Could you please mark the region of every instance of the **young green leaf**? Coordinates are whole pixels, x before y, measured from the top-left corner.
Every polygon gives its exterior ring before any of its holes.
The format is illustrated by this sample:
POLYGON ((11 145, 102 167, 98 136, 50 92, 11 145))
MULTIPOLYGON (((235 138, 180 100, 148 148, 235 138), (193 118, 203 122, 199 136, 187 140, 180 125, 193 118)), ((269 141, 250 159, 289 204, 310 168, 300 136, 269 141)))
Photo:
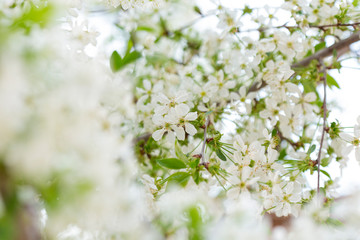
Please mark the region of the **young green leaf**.
POLYGON ((135 61, 139 58, 141 57, 141 53, 137 51, 132 51, 134 52, 131 52, 124 56, 122 63, 121 68, 128 64, 129 64, 135 61))
POLYGON ((323 167, 327 167, 330 163, 330 158, 326 157, 328 158, 323 158, 321 161, 321 166, 323 167))
POLYGON ((190 174, 186 172, 177 172, 169 176, 166 180, 171 184, 171 183, 175 183, 181 185, 183 187, 185 187, 187 184, 190 178, 190 174))
POLYGON ((184 162, 188 162, 188 158, 187 157, 182 151, 179 145, 177 139, 175 142, 175 153, 178 158, 184 162))
POLYGON ((338 88, 339 90, 340 88, 340 87, 336 80, 330 75, 328 73, 326 77, 327 85, 328 85, 330 89, 334 86, 338 88))
POLYGON ((272 130, 271 136, 274 137, 277 133, 277 129, 276 128, 272 130))
POLYGON ((118 52, 116 51, 114 51, 111 56, 110 59, 110 65, 113 72, 114 72, 118 71, 121 67, 120 68, 122 60, 122 59, 118 52))
POLYGON ((125 56, 129 54, 130 53, 133 46, 133 41, 132 43, 131 37, 128 42, 127 49, 125 55, 125 56))
POLYGON ((312 144, 314 145, 310 145, 312 146, 308 149, 307 153, 310 154, 315 151, 316 147, 316 145, 312 144))
POLYGON ((122 58, 121 57, 117 51, 114 51, 111 56, 110 59, 110 65, 113 72, 116 72, 120 70, 127 65, 135 61, 139 58, 141 57, 141 53, 137 51, 135 51, 128 53, 122 58))
POLYGON ((138 26, 136 30, 136 31, 140 31, 153 32, 155 31, 155 29, 151 27, 147 26, 138 26))
POLYGON ((218 149, 215 151, 217 156, 223 161, 226 161, 226 157, 220 149, 218 149))
POLYGON ((320 42, 319 44, 315 45, 315 52, 317 52, 322 49, 326 47, 326 42, 320 42))
POLYGON ((198 185, 200 182, 200 171, 197 169, 192 175, 194 182, 198 185))
POLYGON ((331 177, 329 173, 327 171, 320 169, 320 171, 330 179, 331 179, 331 177))
POLYGON ((199 14, 202 15, 202 13, 199 7, 198 6, 194 6, 194 11, 199 14))
POLYGON ((157 162, 160 165, 167 168, 172 169, 179 169, 186 168, 186 166, 184 162, 179 159, 175 158, 168 158, 164 159, 158 159, 157 162))

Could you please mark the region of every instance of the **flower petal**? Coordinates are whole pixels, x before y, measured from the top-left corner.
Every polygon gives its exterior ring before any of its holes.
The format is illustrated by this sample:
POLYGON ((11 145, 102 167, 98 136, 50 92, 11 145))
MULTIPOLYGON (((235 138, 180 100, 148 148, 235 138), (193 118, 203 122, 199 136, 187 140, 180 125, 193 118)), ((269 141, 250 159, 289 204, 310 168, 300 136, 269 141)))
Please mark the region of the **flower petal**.
POLYGON ((163 127, 162 129, 156 130, 152 135, 152 136, 155 141, 159 141, 162 137, 165 131, 165 130, 163 127))
POLYGON ((360 163, 360 148, 358 147, 356 147, 355 150, 355 156, 356 160, 360 163))
POLYGON ((156 114, 154 114, 152 118, 153 123, 156 125, 163 125, 164 123, 164 117, 163 119, 162 115, 156 114))
POLYGON ((151 82, 149 80, 145 79, 143 82, 144 89, 149 90, 151 90, 151 82))
POLYGON ((188 113, 185 117, 185 120, 189 121, 193 121, 197 119, 198 115, 197 117, 197 112, 192 112, 188 113))
POLYGON ((309 92, 311 93, 306 94, 304 98, 305 101, 308 102, 312 102, 316 100, 316 96, 314 92, 309 92))
POLYGON ((196 128, 191 124, 186 122, 185 125, 185 129, 188 134, 192 135, 192 136, 196 134, 197 132, 196 128))
POLYGON ((190 110, 189 106, 186 104, 180 104, 176 106, 175 107, 176 114, 180 117, 181 116, 185 116, 190 110))
POLYGON ((176 137, 180 140, 185 140, 185 132, 183 128, 182 127, 174 126, 175 125, 171 126, 174 131, 175 131, 176 135, 176 137))
POLYGON ((346 133, 342 132, 340 133, 339 134, 339 135, 342 139, 346 141, 351 142, 354 140, 354 139, 355 138, 350 135, 346 133))

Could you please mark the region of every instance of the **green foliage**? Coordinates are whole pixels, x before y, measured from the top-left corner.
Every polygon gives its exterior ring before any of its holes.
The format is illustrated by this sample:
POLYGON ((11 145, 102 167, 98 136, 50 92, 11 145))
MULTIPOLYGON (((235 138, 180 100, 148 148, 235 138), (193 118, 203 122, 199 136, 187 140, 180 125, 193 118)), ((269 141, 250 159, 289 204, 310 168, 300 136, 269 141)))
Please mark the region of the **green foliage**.
POLYGON ((183 187, 185 187, 187 184, 190 178, 190 174, 186 172, 176 172, 168 177, 164 182, 168 181, 168 185, 175 184, 177 184, 183 187))
POLYGON ((15 238, 17 231, 16 227, 17 225, 17 218, 20 210, 20 203, 17 195, 15 192, 11 192, 13 193, 10 193, 6 196, 2 196, 2 200, 4 205, 4 211, 0 217, 0 239, 15 239, 15 238))
POLYGON ((315 44, 314 50, 315 48, 315 52, 317 52, 322 49, 326 47, 326 42, 322 42, 318 43, 316 46, 315 44))
POLYGON ((47 183, 41 184, 37 184, 37 189, 44 204, 47 211, 51 211, 56 210, 64 206, 68 203, 73 201, 80 196, 84 196, 88 193, 93 189, 93 184, 88 180, 80 179, 82 180, 76 179, 72 179, 70 183, 65 181, 67 172, 59 172, 53 174, 52 178, 47 183))
POLYGON ((224 154, 221 150, 220 148, 219 148, 215 150, 216 154, 222 161, 226 161, 226 158, 224 154))
MULTIPOLYGON (((326 171, 322 169, 320 169, 320 172, 327 176, 330 180, 331 178, 330 174, 326 171)), ((316 169, 317 171, 317 168, 316 169)))
POLYGON ((188 209, 187 214, 189 218, 188 224, 189 234, 189 240, 199 240, 204 239, 202 235, 202 227, 203 221, 201 215, 201 213, 199 207, 193 206, 188 209))
POLYGON ((250 14, 249 15, 254 11, 248 6, 248 5, 244 5, 246 6, 244 7, 242 15, 250 14))
POLYGON ((41 6, 36 6, 34 3, 30 2, 30 8, 26 11, 24 11, 22 15, 18 18, 14 20, 13 24, 11 25, 10 29, 22 29, 24 30, 26 34, 30 33, 31 29, 35 26, 45 27, 50 21, 52 18, 54 14, 54 10, 55 10, 52 4, 50 3, 44 3, 39 5, 41 6))
POLYGON ((340 125, 339 121, 335 121, 337 122, 331 122, 330 128, 328 130, 329 135, 331 139, 333 139, 339 137, 339 133, 341 132, 340 129, 340 125))
POLYGON ((307 152, 307 154, 310 154, 315 151, 316 147, 316 145, 312 144, 314 145, 311 145, 307 152))
POLYGON ((158 159, 157 162, 160 165, 167 168, 172 169, 179 169, 186 168, 186 166, 184 162, 179 159, 175 158, 168 158, 164 159, 158 159))
POLYGON ((339 89, 340 89, 340 87, 336 80, 330 75, 328 73, 326 76, 327 85, 328 85, 330 89, 334 86, 339 89))
POLYGON ((131 38, 128 42, 127 49, 123 58, 120 55, 117 51, 114 51, 112 54, 110 58, 110 65, 113 72, 116 72, 120 70, 126 66, 127 65, 134 62, 142 56, 140 52, 136 51, 137 50, 131 51, 133 44, 131 38))
POLYGON ((201 9, 197 6, 194 6, 194 11, 199 14, 202 15, 201 9))
POLYGON ((182 161, 184 162, 188 162, 188 158, 182 151, 179 145, 177 139, 175 142, 175 153, 178 158, 182 161))
POLYGON ((323 167, 327 167, 330 163, 331 162, 329 157, 321 159, 321 166, 323 167))

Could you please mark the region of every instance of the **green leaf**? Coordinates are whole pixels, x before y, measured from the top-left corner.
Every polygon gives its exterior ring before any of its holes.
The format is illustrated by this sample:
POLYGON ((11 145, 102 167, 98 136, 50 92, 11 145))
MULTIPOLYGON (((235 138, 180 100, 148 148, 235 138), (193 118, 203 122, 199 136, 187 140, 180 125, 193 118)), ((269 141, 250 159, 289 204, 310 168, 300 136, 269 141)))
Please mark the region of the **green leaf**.
POLYGON ((186 168, 186 164, 179 159, 175 158, 167 158, 165 159, 158 159, 157 162, 160 165, 167 168, 172 169, 179 169, 186 168))
POLYGON ((133 46, 133 41, 132 43, 131 37, 128 42, 127 49, 125 55, 125 56, 129 54, 130 53, 133 46))
POLYGON ((332 218, 328 218, 326 221, 326 223, 332 226, 339 227, 344 225, 340 220, 332 218))
POLYGON ((197 169, 193 174, 192 176, 194 181, 197 185, 200 183, 200 171, 197 169))
POLYGON ((133 49, 133 43, 131 39, 131 37, 128 42, 126 51, 124 57, 122 58, 117 51, 114 51, 111 56, 110 59, 110 65, 113 72, 116 72, 120 70, 127 65, 135 61, 139 58, 141 57, 141 53, 137 51, 133 51, 131 52, 132 47, 133 49))
POLYGON ((337 82, 331 75, 327 74, 326 78, 327 84, 328 85, 330 89, 334 86, 338 88, 339 90, 340 88, 340 87, 337 82))
POLYGON ((226 157, 220 149, 218 149, 215 151, 217 156, 223 161, 226 161, 226 157))
POLYGON ((353 4, 354 7, 357 7, 359 3, 359 1, 357 0, 353 0, 352 4, 353 4))
POLYGON ((171 183, 175 183, 181 185, 183 187, 185 187, 187 184, 190 178, 190 174, 186 172, 177 172, 169 176, 166 180, 171 184, 171 183))
POLYGON ((155 31, 154 28, 147 26, 138 26, 136 31, 140 31, 153 32, 155 31))
POLYGON ((141 57, 141 53, 137 51, 134 51, 127 54, 122 59, 121 57, 117 51, 114 51, 111 56, 110 59, 110 65, 113 72, 116 72, 120 70, 128 64, 129 64, 135 61, 139 58, 141 57))
POLYGON ((277 133, 277 129, 273 129, 271 135, 273 138, 277 133))
POLYGON ((212 113, 214 111, 212 110, 208 111, 205 113, 205 115, 206 117, 212 113))
POLYGON ((312 144, 314 145, 310 145, 312 146, 308 149, 307 154, 310 154, 315 151, 316 147, 316 145, 312 144))
POLYGON ((189 167, 194 169, 197 168, 200 162, 200 159, 198 158, 196 158, 192 160, 189 162, 189 167))
POLYGON ((19 28, 24 29, 26 34, 30 33, 31 29, 35 26, 37 25, 43 28, 49 23, 54 14, 54 6, 49 3, 50 4, 41 4, 40 6, 36 6, 36 5, 30 2, 28 7, 28 11, 24 11, 23 15, 16 19, 15 20, 11 27, 12 28, 19 28))
POLYGON ((315 46, 315 52, 317 52, 322 49, 326 47, 326 42, 321 42, 315 46))
POLYGON ((175 153, 178 158, 184 162, 188 162, 188 158, 187 157, 182 151, 179 145, 177 139, 175 142, 175 153))
POLYGON ((121 66, 122 59, 118 52, 116 51, 114 51, 111 56, 110 59, 110 65, 113 72, 115 72, 119 70, 120 70, 121 66))
POLYGON ((247 5, 245 5, 245 9, 244 7, 242 15, 249 14, 251 14, 253 10, 247 5))
POLYGON ((204 232, 202 228, 203 220, 201 216, 201 212, 199 207, 195 206, 189 207, 188 214, 189 219, 188 224, 189 235, 188 239, 193 240, 200 240, 205 238, 202 236, 203 232, 204 232))
POLYGON ((154 55, 150 56, 146 56, 146 60, 148 64, 159 66, 163 65, 168 62, 170 61, 168 57, 162 54, 156 53, 154 55))
POLYGON ((199 7, 198 6, 194 6, 194 11, 199 14, 202 15, 202 13, 199 7))
POLYGON ((253 168, 251 167, 254 167, 255 163, 255 161, 253 160, 251 160, 249 166, 249 167, 253 168))
POLYGON ((130 53, 126 55, 125 56, 123 59, 121 68, 122 67, 124 67, 124 66, 131 63, 135 61, 139 58, 141 57, 141 53, 137 51, 134 51, 130 53))
POLYGON ((321 161, 321 166, 323 167, 327 167, 328 166, 330 162, 330 158, 323 158, 321 161))
POLYGON ((331 177, 329 173, 324 170, 320 169, 320 173, 321 172, 325 175, 330 179, 331 179, 331 177))

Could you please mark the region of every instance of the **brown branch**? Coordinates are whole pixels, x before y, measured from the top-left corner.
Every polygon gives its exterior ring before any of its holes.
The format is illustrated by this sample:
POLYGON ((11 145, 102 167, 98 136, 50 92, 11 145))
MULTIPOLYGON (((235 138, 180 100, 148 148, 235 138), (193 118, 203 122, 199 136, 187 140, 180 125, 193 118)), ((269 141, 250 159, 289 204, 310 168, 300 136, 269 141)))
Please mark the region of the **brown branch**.
POLYGON ((351 44, 356 42, 360 40, 360 31, 353 33, 351 36, 336 43, 327 48, 325 48, 308 57, 304 59, 299 62, 293 64, 290 66, 294 69, 307 66, 314 60, 318 60, 319 62, 323 59, 329 56, 333 55, 334 51, 336 51, 338 57, 346 52, 350 50, 349 47, 351 44))
POLYGON ((4 216, 9 218, 4 222, 8 221, 15 230, 11 231, 13 235, 12 239, 19 240, 36 240, 41 239, 39 207, 33 198, 33 201, 21 202, 17 195, 17 191, 18 185, 13 182, 12 177, 8 169, 0 158, 0 195, 2 199, 6 211, 4 216), (15 209, 7 211, 10 207, 15 209), (16 196, 16 200, 14 200, 14 196, 16 196))
POLYGON ((292 140, 284 136, 283 134, 277 126, 275 128, 277 131, 277 133, 281 141, 285 141, 289 143, 293 148, 295 151, 299 149, 302 145, 301 143, 292 141, 292 140))
POLYGON ((204 164, 205 162, 204 158, 206 157, 204 157, 205 153, 205 147, 207 139, 207 130, 209 123, 209 115, 206 119, 204 131, 204 138, 202 147, 201 152, 201 164, 204 164))
MULTIPOLYGON (((319 62, 323 60, 323 59, 332 55, 336 50, 336 54, 338 58, 339 57, 349 51, 350 51, 350 45, 360 40, 360 31, 353 33, 351 36, 336 43, 327 48, 325 48, 304 59, 299 62, 292 64, 290 68, 295 69, 308 66, 313 60, 318 60, 319 62)), ((261 89, 267 85, 263 80, 261 83, 257 82, 251 85, 248 90, 248 93, 260 90, 261 89)))
POLYGON ((143 140, 145 142, 149 141, 147 140, 153 135, 150 133, 144 133, 144 134, 137 137, 133 140, 133 144, 135 145, 139 142, 143 140))
POLYGON ((267 83, 263 80, 261 82, 257 82, 252 84, 248 90, 247 93, 254 92, 255 92, 265 87, 266 85, 267 87, 267 83))

